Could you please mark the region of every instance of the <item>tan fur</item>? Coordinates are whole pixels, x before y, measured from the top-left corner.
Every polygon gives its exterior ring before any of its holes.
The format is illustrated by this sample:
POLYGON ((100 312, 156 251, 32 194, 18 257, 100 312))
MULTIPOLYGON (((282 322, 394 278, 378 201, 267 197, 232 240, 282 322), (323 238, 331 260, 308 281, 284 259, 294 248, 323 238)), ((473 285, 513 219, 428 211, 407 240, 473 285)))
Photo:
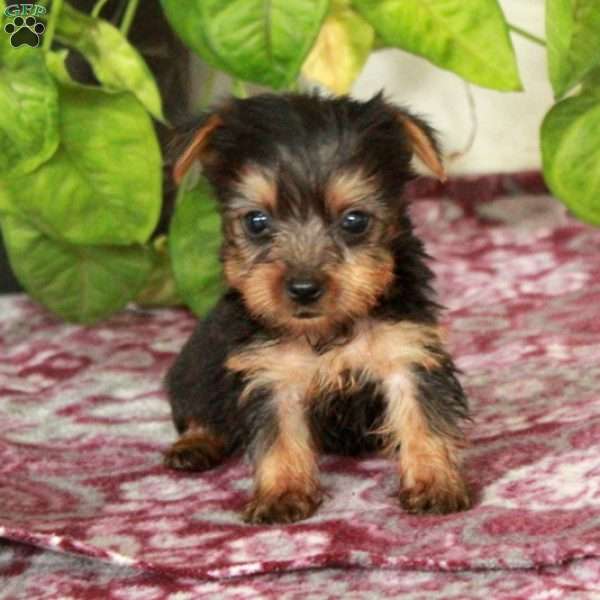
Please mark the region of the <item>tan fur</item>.
POLYGON ((332 270, 332 280, 335 287, 335 309, 331 308, 337 319, 355 319, 366 315, 382 295, 393 280, 394 258, 388 251, 382 248, 378 248, 353 255, 332 270))
POLYGON ((368 177, 359 170, 351 170, 333 174, 328 184, 326 195, 326 199, 332 213, 335 214, 340 214, 357 203, 366 202, 376 196, 377 188, 373 180, 368 177))
POLYGON ((174 181, 179 185, 190 168, 196 160, 202 161, 205 157, 210 138, 216 129, 222 125, 222 119, 217 113, 208 118, 205 124, 196 133, 193 139, 174 165, 173 174, 174 181))
MULTIPOLYGON (((285 265, 279 261, 260 263, 251 268, 251 276, 248 270, 239 269, 236 281, 236 287, 243 295, 246 307, 254 317, 265 320, 273 325, 277 324, 282 317, 278 317, 279 313, 283 312, 283 306, 286 300, 282 290, 283 282, 285 275, 285 265)), ((226 260, 225 272, 229 282, 232 269, 226 260)))
POLYGON ((244 279, 245 263, 242 254, 238 248, 229 246, 225 249, 223 259, 223 274, 228 285, 235 289, 239 290, 244 279))
POLYGON ((275 390, 273 397, 280 423, 285 423, 284 432, 260 465, 257 475, 260 489, 279 489, 275 483, 280 480, 287 482, 284 487, 292 485, 292 472, 299 472, 300 480, 308 483, 313 467, 313 452, 306 440, 303 425, 290 427, 281 415, 295 415, 294 408, 304 411, 311 403, 325 399, 333 392, 349 392, 360 387, 367 381, 379 382, 386 399, 386 413, 383 426, 376 432, 386 438, 387 454, 394 454, 401 445, 399 465, 404 490, 402 497, 407 510, 457 510, 468 507, 469 497, 460 472, 458 451, 461 441, 435 432, 429 427, 416 396, 412 367, 417 364, 431 370, 439 366, 439 357, 432 349, 441 344, 439 328, 408 322, 387 322, 365 319, 356 323, 353 338, 345 344, 333 347, 318 355, 304 338, 284 338, 272 343, 252 346, 229 357, 226 367, 245 376, 246 386, 240 401, 244 402, 250 393, 260 388, 275 390))
POLYGON ((260 208, 270 211, 275 210, 277 199, 277 190, 274 176, 257 167, 247 166, 239 178, 238 182, 235 187, 235 191, 240 195, 238 201, 234 200, 230 207, 245 212, 254 208, 260 208))
POLYGON ((190 470, 203 470, 219 462, 224 452, 225 442, 220 436, 216 435, 206 427, 202 426, 191 420, 188 428, 171 447, 165 454, 164 460, 167 465, 175 469, 190 470))
POLYGON ((407 510, 418 512, 425 510, 444 513, 449 510, 460 510, 468 507, 470 503, 468 491, 460 471, 459 447, 462 441, 447 435, 442 435, 431 430, 417 398, 412 373, 397 371, 386 378, 383 384, 387 401, 387 406, 385 422, 379 433, 387 438, 386 451, 395 457, 400 449, 398 465, 403 489, 401 495, 402 502, 407 510))
POLYGON ((356 253, 341 263, 335 263, 324 269, 328 290, 316 307, 320 314, 313 319, 301 319, 294 316, 295 307, 286 295, 283 288, 288 269, 284 261, 276 260, 252 265, 241 247, 226 248, 224 255, 224 272, 227 282, 242 293, 246 305, 253 316, 294 335, 307 335, 315 337, 326 337, 342 324, 365 316, 383 294, 393 278, 393 257, 385 250, 377 248, 356 253))
POLYGON ((244 257, 244 250, 237 248, 228 248, 224 254, 224 273, 228 284, 238 290, 244 298, 245 305, 253 316, 266 322, 273 327, 282 329, 293 335, 302 335, 306 334, 318 337, 322 337, 328 335, 339 320, 339 316, 331 318, 324 309, 322 316, 311 319, 299 319, 294 317, 294 305, 285 293, 284 288, 287 269, 284 261, 276 260, 253 265, 244 257))
POLYGON ((316 354, 305 338, 284 338, 268 345, 254 345, 229 357, 226 363, 227 369, 245 374, 248 382, 246 390, 275 385, 285 388, 298 389, 306 396, 309 390, 313 398, 342 388, 347 390, 349 372, 360 373, 371 380, 382 381, 395 372, 409 369, 412 364, 420 364, 433 369, 438 363, 438 358, 428 347, 435 346, 439 339, 437 327, 421 325, 410 322, 387 322, 365 319, 356 323, 353 338, 345 344, 333 347, 322 354, 316 354))
POLYGON ((308 517, 319 505, 321 498, 318 480, 318 471, 316 454, 306 417, 306 405, 303 401, 301 388, 292 386, 288 387, 273 386, 277 423, 277 438, 259 452, 254 477, 255 484, 254 495, 245 512, 246 519, 253 522, 278 521, 293 521, 308 517))
POLYGON ((303 490, 307 488, 314 489, 317 485, 317 469, 315 453, 305 415, 306 408, 300 397, 291 392, 278 389, 275 397, 278 430, 277 438, 260 459, 256 471, 257 492, 263 495, 277 495, 291 488, 303 490))
POLYGON ((401 114, 400 119, 408 136, 414 151, 426 166, 430 168, 437 178, 444 182, 448 179, 440 157, 437 152, 429 136, 423 131, 421 127, 406 115, 401 114))
POLYGON ((235 195, 228 204, 224 217, 225 237, 229 242, 224 248, 224 254, 223 258, 225 279, 230 286, 241 291, 251 272, 254 267, 254 262, 261 249, 248 240, 241 221, 246 214, 254 210, 263 210, 270 212, 275 209, 277 192, 273 177, 258 167, 248 166, 240 177, 235 189, 235 195))

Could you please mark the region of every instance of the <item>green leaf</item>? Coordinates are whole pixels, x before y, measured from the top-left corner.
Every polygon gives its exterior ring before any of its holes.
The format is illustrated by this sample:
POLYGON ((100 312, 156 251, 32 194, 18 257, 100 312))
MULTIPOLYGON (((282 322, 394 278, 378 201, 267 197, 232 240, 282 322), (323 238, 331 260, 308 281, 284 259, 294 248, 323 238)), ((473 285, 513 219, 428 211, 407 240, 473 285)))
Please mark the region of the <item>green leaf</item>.
POLYGON ((23 215, 41 230, 55 238, 78 244, 128 244, 145 242, 153 231, 158 220, 162 199, 162 184, 161 155, 151 121, 145 110, 132 95, 108 93, 97 88, 60 84, 60 127, 61 143, 54 155, 34 172, 20 177, 12 177, 6 180, 5 189, 10 197, 14 213, 23 215))
POLYGON ((172 268, 167 239, 163 234, 154 240, 150 249, 152 258, 152 269, 145 286, 136 297, 136 303, 144 307, 151 307, 181 305, 182 301, 177 292, 172 268))
POLYGON ((496 0, 396 0, 353 0, 353 5, 371 24, 384 44, 400 48, 421 56, 438 66, 453 71, 467 80, 482 86, 503 91, 522 90, 515 55, 504 16, 496 0))
POLYGON ((81 52, 90 63, 97 78, 106 88, 116 91, 131 91, 152 115, 160 121, 164 121, 160 94, 153 76, 142 57, 121 32, 111 24, 101 19, 90 17, 65 4, 61 12, 56 31, 56 40, 81 52))
POLYGON ((161 0, 164 11, 172 26, 186 44, 212 66, 224 70, 234 77, 280 89, 287 86, 298 76, 301 67, 316 38, 329 6, 329 0, 190 0, 186 2, 179 0, 161 0))
POLYGON ((6 183, 0 180, 0 219, 3 214, 9 214, 13 209, 11 198, 6 187, 6 183))
POLYGON ((349 90, 363 67, 372 49, 375 36, 373 29, 366 21, 351 8, 348 1, 333 0, 331 11, 324 23, 316 42, 302 68, 302 74, 308 79, 318 82, 337 94, 346 94, 349 90))
POLYGON ((58 83, 75 86, 81 85, 74 81, 67 69, 66 62, 69 52, 66 48, 54 51, 49 51, 45 53, 46 65, 51 74, 58 83))
POLYGON ((550 80, 556 97, 560 98, 566 93, 593 69, 600 65, 600 3, 596 0, 546 0, 546 32, 548 55, 548 64, 550 80))
POLYGON ((586 94, 563 100, 554 106, 545 117, 541 130, 541 145, 544 176, 552 192, 579 218, 600 227, 600 100, 599 96, 586 94))
POLYGON ((582 82, 582 93, 587 94, 595 95, 596 97, 600 97, 600 66, 588 72, 582 82))
POLYGON ((0 37, 0 176, 24 174, 31 171, 51 157, 59 144, 58 111, 58 93, 54 82, 46 68, 43 54, 40 50, 26 46, 14 48, 9 44, 9 36, 2 31, 0 37))
POLYGON ((66 320, 87 323, 95 322, 122 308, 134 297, 147 278, 151 267, 151 260, 146 250, 140 246, 119 247, 74 245, 52 239, 42 233, 25 220, 11 215, 2 218, 2 230, 10 263, 18 279, 32 297, 66 320))
POLYGON ((191 189, 182 191, 170 226, 169 237, 169 248, 175 280, 179 294, 196 314, 203 315, 216 301, 223 289, 221 274, 221 266, 218 256, 221 241, 220 220, 210 188, 205 180, 201 179, 197 185, 191 189))

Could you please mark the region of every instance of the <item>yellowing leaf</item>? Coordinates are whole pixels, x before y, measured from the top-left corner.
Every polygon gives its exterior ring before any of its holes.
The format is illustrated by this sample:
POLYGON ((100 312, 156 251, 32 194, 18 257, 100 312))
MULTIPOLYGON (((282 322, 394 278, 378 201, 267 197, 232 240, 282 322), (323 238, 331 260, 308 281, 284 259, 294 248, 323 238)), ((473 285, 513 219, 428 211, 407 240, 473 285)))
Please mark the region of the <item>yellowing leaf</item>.
POLYGON ((326 20, 312 50, 302 68, 302 73, 307 79, 315 81, 321 84, 337 94, 344 94, 348 92, 362 69, 372 49, 374 40, 374 30, 365 20, 349 7, 337 4, 326 20))
POLYGON ((54 82, 45 67, 43 52, 37 48, 32 48, 26 45, 14 49, 9 43, 9 36, 2 31, 0 39, 0 176, 11 176, 29 173, 49 159, 56 152, 59 142, 58 115, 59 111, 57 90, 54 82))

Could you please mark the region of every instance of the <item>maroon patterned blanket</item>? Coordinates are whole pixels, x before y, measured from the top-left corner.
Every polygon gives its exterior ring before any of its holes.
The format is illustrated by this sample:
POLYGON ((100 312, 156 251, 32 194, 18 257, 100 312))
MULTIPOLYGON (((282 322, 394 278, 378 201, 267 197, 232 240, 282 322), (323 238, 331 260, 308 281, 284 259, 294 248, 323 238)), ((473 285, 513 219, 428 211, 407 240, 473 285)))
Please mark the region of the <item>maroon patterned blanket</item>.
POLYGON ((160 453, 174 437, 161 380, 168 365, 193 327, 193 319, 182 310, 141 311, 132 309, 94 327, 66 326, 21 295, 0 299, 0 539, 0 598, 162 598, 233 597, 296 597, 300 589, 312 598, 385 597, 409 593, 414 598, 477 598, 596 597, 600 592, 600 231, 564 218, 546 220, 547 205, 538 198, 522 197, 530 216, 517 223, 491 219, 490 214, 502 217, 503 209, 487 210, 484 218, 474 204, 445 200, 421 200, 414 205, 415 220, 437 262, 438 288, 447 313, 450 341, 475 413, 466 465, 479 499, 469 512, 441 517, 410 516, 400 509, 394 495, 397 485, 392 464, 380 459, 324 458, 322 468, 327 497, 321 509, 310 520, 290 526, 251 526, 241 523, 238 513, 249 496, 250 467, 237 459, 207 474, 177 474, 162 468, 160 453))

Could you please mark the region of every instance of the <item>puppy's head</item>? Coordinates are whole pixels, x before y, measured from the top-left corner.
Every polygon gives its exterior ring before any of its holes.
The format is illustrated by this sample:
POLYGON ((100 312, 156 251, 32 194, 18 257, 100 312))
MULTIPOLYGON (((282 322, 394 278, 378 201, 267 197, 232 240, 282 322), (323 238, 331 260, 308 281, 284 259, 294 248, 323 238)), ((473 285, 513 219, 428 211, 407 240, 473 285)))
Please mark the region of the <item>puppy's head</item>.
POLYGON ((258 96, 243 100, 230 101, 205 119, 175 166, 175 178, 180 180, 194 161, 199 160, 219 199, 223 220, 224 241, 222 253, 227 284, 241 293, 251 314, 271 326, 295 334, 327 335, 334 329, 369 313, 394 281, 393 241, 404 234, 405 210, 401 197, 404 184, 414 176, 409 162, 415 153, 441 178, 445 175, 430 127, 411 114, 384 101, 380 95, 367 102, 291 94, 258 96))

